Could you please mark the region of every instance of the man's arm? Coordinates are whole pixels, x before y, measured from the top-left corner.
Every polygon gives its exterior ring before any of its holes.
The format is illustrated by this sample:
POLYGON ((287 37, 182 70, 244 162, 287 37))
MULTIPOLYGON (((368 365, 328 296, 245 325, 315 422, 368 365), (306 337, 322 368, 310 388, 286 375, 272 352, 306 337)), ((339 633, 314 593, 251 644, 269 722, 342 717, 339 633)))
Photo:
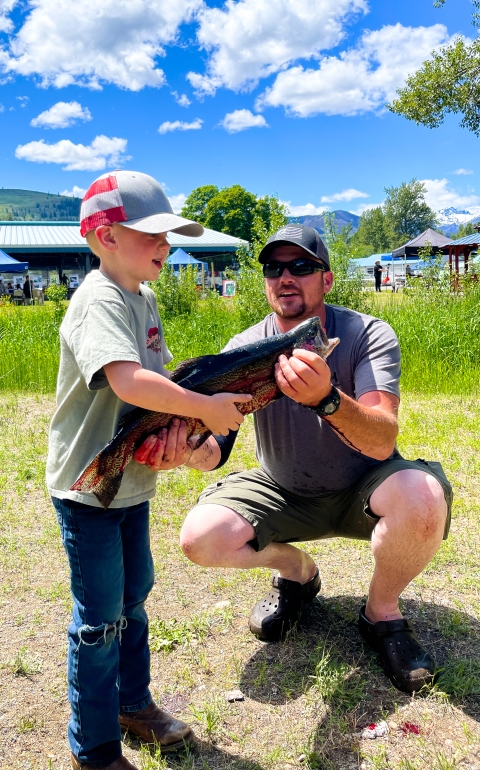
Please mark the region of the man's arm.
MULTIPOLYGON (((346 444, 357 451, 378 460, 386 460, 393 451, 398 431, 397 417, 399 400, 396 395, 383 391, 374 391, 363 394, 357 401, 340 392, 340 405, 337 411, 331 416, 323 418, 346 444)), ((331 392, 331 374, 327 363, 313 352, 303 350, 294 350, 292 357, 281 356, 276 367, 276 381, 282 392, 298 403, 308 406, 315 406, 331 392)))

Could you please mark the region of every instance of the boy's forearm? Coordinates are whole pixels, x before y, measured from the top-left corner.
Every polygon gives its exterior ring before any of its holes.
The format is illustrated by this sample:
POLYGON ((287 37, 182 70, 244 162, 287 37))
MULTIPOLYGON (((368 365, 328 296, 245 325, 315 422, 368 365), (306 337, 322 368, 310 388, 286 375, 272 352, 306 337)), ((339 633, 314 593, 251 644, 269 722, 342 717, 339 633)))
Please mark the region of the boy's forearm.
POLYGON ((106 376, 110 385, 117 396, 127 403, 150 410, 190 417, 202 417, 207 397, 184 389, 158 373, 142 368, 140 364, 133 362, 113 362, 104 366, 106 376))

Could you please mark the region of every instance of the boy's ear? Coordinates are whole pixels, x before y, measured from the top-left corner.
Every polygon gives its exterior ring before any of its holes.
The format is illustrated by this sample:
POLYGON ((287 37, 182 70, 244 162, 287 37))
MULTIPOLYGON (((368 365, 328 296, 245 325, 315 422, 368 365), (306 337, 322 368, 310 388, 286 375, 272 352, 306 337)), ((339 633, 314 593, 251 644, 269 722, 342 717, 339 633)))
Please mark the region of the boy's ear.
POLYGON ((99 243, 102 247, 108 251, 113 252, 117 250, 118 246, 113 229, 111 225, 103 225, 96 228, 95 235, 99 243))

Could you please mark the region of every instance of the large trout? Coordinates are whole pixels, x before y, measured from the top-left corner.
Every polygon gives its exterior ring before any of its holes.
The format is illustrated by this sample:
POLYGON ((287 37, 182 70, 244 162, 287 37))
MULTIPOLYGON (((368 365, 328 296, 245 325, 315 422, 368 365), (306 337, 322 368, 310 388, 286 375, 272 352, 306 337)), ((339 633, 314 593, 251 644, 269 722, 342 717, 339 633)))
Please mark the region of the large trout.
MULTIPOLYGON (((274 374, 275 364, 281 354, 290 356, 294 348, 301 348, 313 351, 325 359, 339 342, 338 338, 328 339, 317 316, 302 323, 289 332, 267 338, 233 350, 215 355, 208 355, 184 361, 178 365, 172 374, 171 380, 184 388, 206 395, 211 395, 221 392, 245 393, 252 395, 252 401, 236 405, 242 414, 252 413, 266 406, 275 399, 283 395, 276 385, 274 374)), ((136 407, 122 419, 118 433, 91 462, 70 490, 94 494, 104 508, 108 508, 118 492, 126 466, 132 461, 135 452, 148 436, 167 426, 176 415, 187 424, 187 438, 195 437, 195 450, 212 434, 200 419, 147 410, 136 407)))

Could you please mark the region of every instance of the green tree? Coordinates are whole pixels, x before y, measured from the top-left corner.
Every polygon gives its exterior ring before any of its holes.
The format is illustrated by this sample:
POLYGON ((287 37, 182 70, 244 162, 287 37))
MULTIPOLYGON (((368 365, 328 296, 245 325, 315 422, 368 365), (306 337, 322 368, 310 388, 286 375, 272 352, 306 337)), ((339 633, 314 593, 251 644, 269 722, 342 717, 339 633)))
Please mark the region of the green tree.
POLYGON ((383 205, 383 212, 394 234, 394 238, 390 245, 394 247, 414 237, 430 227, 434 227, 437 223, 435 212, 428 206, 425 200, 426 188, 423 183, 414 178, 409 182, 404 182, 398 187, 385 187, 386 199, 383 205))
POLYGON ((205 185, 194 189, 187 198, 180 213, 183 217, 197 221, 205 225, 205 210, 210 200, 218 194, 219 188, 215 185, 205 185))
POLYGON ((238 276, 238 293, 236 301, 236 306, 240 316, 242 329, 261 320, 270 310, 265 295, 265 290, 262 266, 258 260, 258 255, 270 236, 277 230, 288 222, 288 213, 284 205, 274 196, 267 196, 259 200, 259 205, 254 217, 251 237, 249 241, 249 248, 242 248, 237 251, 237 257, 240 264, 240 270, 238 276))
POLYGON ((396 240, 393 232, 390 220, 386 215, 382 207, 378 206, 363 213, 360 219, 358 230, 353 237, 353 241, 359 248, 362 255, 376 253, 387 252, 391 247, 392 240, 396 240))
POLYGON ((353 240, 347 240, 345 231, 338 232, 335 214, 325 212, 324 217, 325 234, 323 237, 328 247, 331 267, 334 277, 334 283, 332 289, 325 297, 325 301, 331 304, 341 305, 360 312, 369 312, 371 298, 369 293, 363 291, 363 271, 354 262, 359 256, 358 249, 353 240))
POLYGON ((220 191, 210 199, 205 209, 204 225, 212 229, 249 241, 252 237, 253 222, 256 211, 257 199, 255 195, 249 192, 239 185, 234 185, 220 191))
MULTIPOLYGON (((432 128, 440 126, 449 112, 463 116, 460 125, 480 137, 480 40, 478 36, 472 43, 458 37, 453 42, 433 51, 429 60, 425 61, 419 70, 408 77, 405 86, 397 90, 398 97, 388 107, 391 111, 417 123, 432 128)), ((480 0, 472 0, 475 9, 472 15, 472 23, 478 30, 480 26, 480 0)), ((445 4, 445 0, 435 0, 434 5, 440 7, 445 4)))
POLYGON ((461 224, 456 234, 452 238, 456 240, 465 237, 469 235, 473 235, 476 231, 474 225, 470 222, 466 222, 468 223, 461 224))

